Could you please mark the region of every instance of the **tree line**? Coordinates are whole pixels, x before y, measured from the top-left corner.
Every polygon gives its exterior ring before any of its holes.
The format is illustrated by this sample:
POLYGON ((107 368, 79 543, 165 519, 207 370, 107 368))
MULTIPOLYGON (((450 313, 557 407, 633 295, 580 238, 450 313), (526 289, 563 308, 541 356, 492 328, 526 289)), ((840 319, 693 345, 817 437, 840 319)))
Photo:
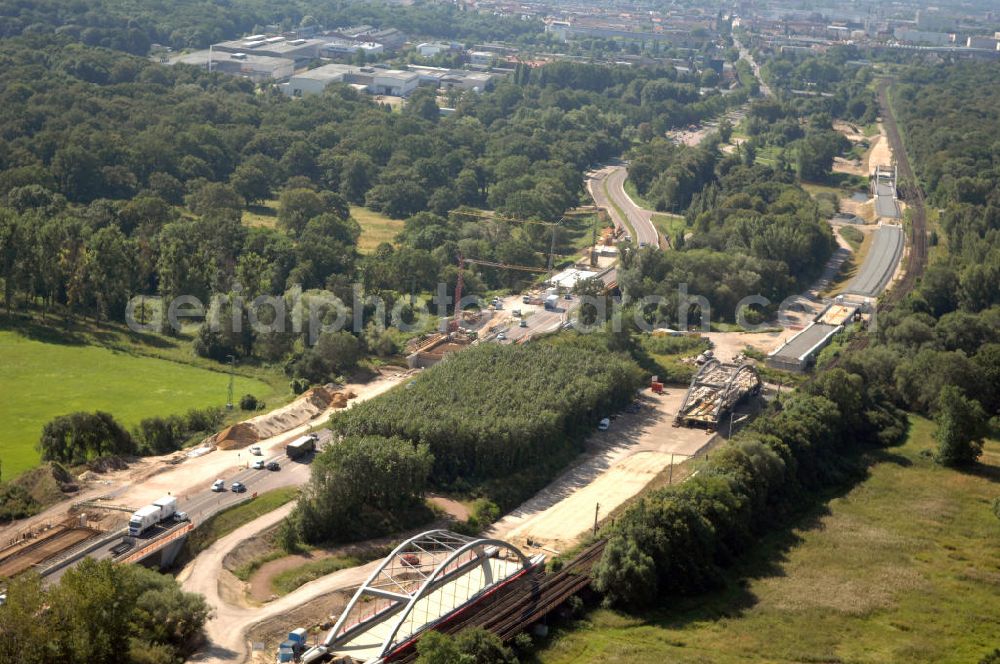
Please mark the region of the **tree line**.
POLYGON ((37 574, 28 572, 9 581, 6 588, 6 601, 0 605, 0 661, 25 664, 174 664, 191 654, 202 638, 202 627, 211 613, 202 596, 182 591, 174 579, 138 565, 124 565, 86 558, 52 584, 44 584, 37 574))

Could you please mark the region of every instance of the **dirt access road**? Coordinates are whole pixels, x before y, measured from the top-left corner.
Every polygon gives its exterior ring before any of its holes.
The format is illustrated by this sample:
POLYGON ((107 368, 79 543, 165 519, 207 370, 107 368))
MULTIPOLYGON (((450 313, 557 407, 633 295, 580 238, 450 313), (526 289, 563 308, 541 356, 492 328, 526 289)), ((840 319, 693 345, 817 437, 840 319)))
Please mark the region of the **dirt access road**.
POLYGON ((675 428, 671 425, 683 401, 686 388, 670 388, 662 395, 647 395, 642 398, 643 408, 636 414, 623 414, 613 421, 610 430, 595 432, 587 442, 587 451, 580 460, 540 492, 495 524, 488 535, 512 542, 527 551, 535 550, 527 545, 528 538, 548 551, 561 551, 571 546, 593 527, 596 506, 600 519, 637 494, 659 473, 670 466, 672 460, 679 464, 712 442, 713 436, 701 429, 675 428))
POLYGON ((304 585, 295 591, 261 607, 250 607, 232 603, 223 594, 223 583, 219 577, 230 573, 223 569, 223 558, 241 542, 260 533, 284 519, 294 509, 294 503, 290 503, 247 524, 218 540, 180 572, 178 579, 185 591, 201 593, 215 613, 205 626, 207 643, 187 661, 208 664, 239 663, 247 659, 246 631, 254 624, 290 611, 318 597, 335 591, 360 585, 378 564, 378 560, 365 565, 336 572, 304 585))

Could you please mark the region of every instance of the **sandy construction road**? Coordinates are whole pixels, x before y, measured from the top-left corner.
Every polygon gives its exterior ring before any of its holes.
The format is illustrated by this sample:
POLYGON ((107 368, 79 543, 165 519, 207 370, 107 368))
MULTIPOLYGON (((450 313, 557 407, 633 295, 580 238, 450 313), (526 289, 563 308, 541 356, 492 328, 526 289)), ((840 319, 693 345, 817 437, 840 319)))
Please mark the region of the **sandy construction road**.
POLYGON ((670 388, 662 395, 647 395, 642 398, 643 409, 637 414, 621 414, 607 432, 595 432, 588 442, 588 454, 528 501, 495 524, 489 534, 531 550, 527 545, 528 538, 547 549, 559 551, 572 545, 593 526, 595 509, 599 505, 599 517, 605 516, 640 491, 661 471, 668 467, 672 457, 677 464, 694 455, 713 439, 705 430, 672 427, 672 422, 683 401, 686 388, 670 388))

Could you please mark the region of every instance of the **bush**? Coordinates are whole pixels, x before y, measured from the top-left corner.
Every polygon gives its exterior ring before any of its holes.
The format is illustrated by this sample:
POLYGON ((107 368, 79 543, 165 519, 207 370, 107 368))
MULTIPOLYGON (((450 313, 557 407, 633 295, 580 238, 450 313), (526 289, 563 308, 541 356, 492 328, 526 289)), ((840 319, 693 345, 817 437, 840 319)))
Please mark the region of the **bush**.
POLYGON ((132 437, 110 414, 98 411, 94 413, 79 412, 57 417, 44 426, 38 445, 43 460, 55 460, 76 465, 101 456, 134 454, 137 450, 136 443, 132 437))
POLYGON ((289 386, 293 394, 299 395, 303 393, 309 389, 310 385, 309 381, 305 379, 301 378, 297 378, 290 381, 289 386))
POLYGON ((246 411, 253 411, 258 409, 259 403, 256 397, 251 394, 246 394, 241 397, 239 404, 241 410, 246 411))

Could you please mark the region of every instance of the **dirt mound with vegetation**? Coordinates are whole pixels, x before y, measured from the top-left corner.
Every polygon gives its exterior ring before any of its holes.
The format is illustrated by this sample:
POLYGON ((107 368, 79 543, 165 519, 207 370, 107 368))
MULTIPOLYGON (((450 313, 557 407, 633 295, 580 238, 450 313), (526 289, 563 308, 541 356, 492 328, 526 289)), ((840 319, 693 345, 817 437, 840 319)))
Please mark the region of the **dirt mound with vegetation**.
POLYGON ((214 441, 218 449, 228 450, 246 447, 261 440, 276 436, 314 420, 330 408, 346 408, 350 399, 355 398, 356 394, 349 390, 343 391, 335 389, 332 385, 311 388, 290 404, 270 412, 233 425, 216 435, 214 441))

